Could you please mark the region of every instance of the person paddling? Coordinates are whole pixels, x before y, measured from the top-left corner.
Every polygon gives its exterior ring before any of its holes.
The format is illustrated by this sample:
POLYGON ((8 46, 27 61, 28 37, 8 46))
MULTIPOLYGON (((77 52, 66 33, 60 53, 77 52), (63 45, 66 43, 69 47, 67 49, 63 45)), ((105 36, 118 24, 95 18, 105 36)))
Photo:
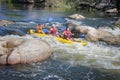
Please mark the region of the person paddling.
POLYGON ((63 38, 69 40, 71 40, 71 36, 73 35, 69 28, 70 27, 65 27, 67 28, 63 31, 62 35, 63 33, 63 38))
POLYGON ((43 27, 41 24, 38 24, 36 27, 36 32, 39 33, 43 34, 45 32, 42 31, 43 27))
POLYGON ((58 35, 58 31, 55 25, 53 24, 50 29, 49 33, 54 36, 57 36, 58 35))

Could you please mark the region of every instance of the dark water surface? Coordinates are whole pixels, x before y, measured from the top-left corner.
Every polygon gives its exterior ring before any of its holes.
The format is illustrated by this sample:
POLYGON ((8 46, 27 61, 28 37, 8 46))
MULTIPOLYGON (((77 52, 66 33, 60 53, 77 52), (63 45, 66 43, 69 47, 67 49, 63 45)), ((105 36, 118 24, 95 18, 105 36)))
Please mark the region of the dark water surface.
POLYGON ((104 71, 103 72, 98 70, 98 69, 87 67, 77 65, 75 66, 71 66, 71 65, 64 62, 59 61, 57 60, 49 59, 40 63, 26 64, 27 65, 21 64, 23 65, 18 64, 20 65, 8 66, 0 66, 0 79, 3 80, 9 80, 7 79, 12 80, 120 80, 120 79, 119 75, 113 73, 109 73, 104 71))
MULTIPOLYGON (((120 74, 116 72, 119 70, 110 70, 99 68, 88 67, 77 65, 72 65, 63 60, 57 59, 54 58, 54 56, 53 54, 50 58, 42 62, 27 64, 22 64, 10 66, 11 65, 4 66, 0 66, 0 80, 120 80, 120 74)), ((15 4, 9 4, 1 3, 0 8, 0 19, 8 20, 17 22, 21 22, 21 25, 20 23, 13 25, 12 25, 8 28, 0 28, 0 34, 2 35, 6 34, 8 35, 12 33, 9 33, 17 30, 21 33, 26 34, 28 29, 28 28, 33 27, 38 23, 45 23, 49 21, 47 20, 51 17, 53 18, 52 22, 66 23, 66 21, 64 18, 69 15, 75 13, 79 13, 87 17, 88 18, 82 21, 81 21, 83 25, 87 25, 95 27, 100 25, 104 25, 111 26, 114 21, 115 21, 116 17, 117 16, 107 16, 102 12, 99 11, 86 9, 78 11, 79 10, 65 9, 58 9, 44 8, 44 9, 34 5, 15 4), (33 24, 29 23, 32 22, 33 24), (27 24, 27 28, 26 26, 27 24)))

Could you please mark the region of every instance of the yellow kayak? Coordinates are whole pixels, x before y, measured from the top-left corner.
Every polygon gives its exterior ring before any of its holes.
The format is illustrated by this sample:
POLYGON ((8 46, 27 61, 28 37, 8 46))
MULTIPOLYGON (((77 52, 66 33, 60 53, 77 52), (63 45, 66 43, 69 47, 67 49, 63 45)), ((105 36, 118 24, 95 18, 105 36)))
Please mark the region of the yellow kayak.
MULTIPOLYGON (((71 43, 76 42, 81 43, 82 46, 86 46, 87 44, 87 42, 75 39, 74 41, 61 38, 62 37, 56 37, 59 42, 69 44, 73 44, 71 43)), ((47 34, 35 33, 33 29, 30 29, 29 32, 31 35, 40 36, 40 37, 49 36, 47 34)))
POLYGON ((40 36, 40 37, 47 36, 47 35, 43 33, 44 34, 39 33, 35 33, 33 29, 30 29, 29 32, 31 35, 40 36))
POLYGON ((73 40, 67 40, 60 37, 57 37, 57 40, 62 43, 73 44, 71 43, 76 42, 81 43, 82 46, 86 46, 87 44, 87 42, 85 41, 77 40, 71 41, 73 40))
POLYGON ((64 39, 59 37, 57 37, 57 40, 62 43, 72 44, 73 42, 74 41, 64 39))
POLYGON ((76 39, 74 39, 74 43, 75 42, 81 43, 82 46, 86 46, 87 44, 87 42, 82 40, 76 39))
POLYGON ((83 41, 80 42, 82 46, 86 46, 87 44, 87 42, 83 41))

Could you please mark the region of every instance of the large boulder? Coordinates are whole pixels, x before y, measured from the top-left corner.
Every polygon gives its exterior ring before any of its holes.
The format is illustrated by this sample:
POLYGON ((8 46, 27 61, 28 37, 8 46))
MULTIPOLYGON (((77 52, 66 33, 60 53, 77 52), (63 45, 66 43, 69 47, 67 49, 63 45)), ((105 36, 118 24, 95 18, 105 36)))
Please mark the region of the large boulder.
POLYGON ((27 63, 36 62, 41 61, 46 59, 51 55, 52 51, 52 49, 48 43, 39 39, 18 39, 14 38, 16 39, 12 39, 2 40, 0 42, 0 64, 12 64, 27 63))
MULTIPOLYGON (((78 32, 79 30, 79 33, 86 34, 86 36, 87 40, 92 41, 98 41, 97 30, 95 28, 88 26, 82 26, 72 23, 71 24, 70 22, 69 27, 73 27, 75 31, 74 32, 78 32)), ((74 33, 74 34, 75 34, 76 33, 74 33)))
POLYGON ((86 38, 87 40, 92 41, 98 41, 97 30, 91 30, 89 31, 88 32, 86 38))
POLYGON ((120 36, 108 36, 101 39, 101 40, 109 44, 111 44, 120 45, 120 36))
POLYGON ((92 27, 88 26, 81 26, 74 23, 70 23, 69 26, 70 28, 73 27, 75 31, 73 32, 78 32, 78 31, 83 34, 86 34, 86 39, 90 41, 103 41, 109 44, 118 44, 119 46, 120 42, 120 36, 118 35, 114 35, 110 32, 107 31, 103 29, 96 29, 92 27))
POLYGON ((113 36, 113 34, 107 31, 103 30, 97 29, 97 33, 96 33, 99 39, 100 40, 105 37, 113 36))
POLYGON ((85 19, 85 17, 79 14, 75 14, 68 16, 68 18, 77 20, 81 20, 85 19))
POLYGON ((90 30, 92 31, 88 31, 86 38, 90 41, 103 41, 109 44, 115 44, 120 45, 120 36, 118 35, 114 35, 111 33, 107 31, 103 30, 90 30))

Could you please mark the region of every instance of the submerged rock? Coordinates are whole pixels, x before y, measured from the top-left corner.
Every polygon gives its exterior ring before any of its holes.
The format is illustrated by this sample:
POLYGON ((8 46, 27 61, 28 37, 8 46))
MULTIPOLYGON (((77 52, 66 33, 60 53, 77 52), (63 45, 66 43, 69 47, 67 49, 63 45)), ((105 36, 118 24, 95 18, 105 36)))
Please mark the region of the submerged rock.
POLYGON ((0 26, 5 26, 10 25, 15 23, 15 22, 4 20, 0 20, 0 26))
POLYGON ((39 39, 23 39, 25 40, 21 39, 17 39, 17 38, 14 39, 10 38, 12 39, 1 40, 0 43, 0 64, 12 64, 27 63, 36 62, 41 61, 46 59, 51 55, 52 51, 52 49, 49 44, 44 41, 43 41, 39 39))

